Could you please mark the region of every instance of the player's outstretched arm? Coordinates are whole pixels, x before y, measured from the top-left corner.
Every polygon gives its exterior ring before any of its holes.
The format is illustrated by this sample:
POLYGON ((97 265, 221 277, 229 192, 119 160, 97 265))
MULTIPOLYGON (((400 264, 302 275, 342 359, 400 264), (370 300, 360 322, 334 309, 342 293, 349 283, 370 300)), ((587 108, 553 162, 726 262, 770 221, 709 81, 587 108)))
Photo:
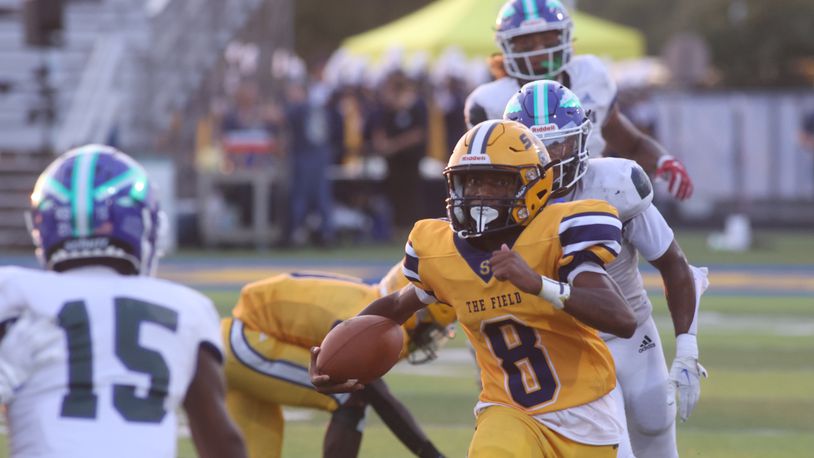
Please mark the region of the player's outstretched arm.
POLYGON ((660 272, 664 285, 667 304, 671 314, 676 336, 689 332, 690 327, 694 319, 696 308, 694 279, 688 262, 683 252, 677 242, 673 240, 666 252, 660 257, 650 262, 660 272))
POLYGON ((400 441, 415 455, 422 458, 438 458, 443 456, 425 434, 407 408, 391 393, 383 380, 379 379, 367 385, 362 392, 368 402, 374 409, 382 420, 400 441))
POLYGON ((634 333, 637 326, 636 320, 631 308, 621 294, 618 287, 608 274, 589 271, 585 271, 578 274, 574 278, 570 296, 563 302, 564 306, 563 310, 572 315, 584 323, 600 331, 609 333, 624 338, 630 338, 634 333))
MULTIPOLYGON (((382 297, 374 301, 358 314, 361 315, 377 315, 386 317, 400 324, 404 323, 413 313, 426 306, 418 297, 412 285, 407 285, 401 290, 382 297)), ((361 390, 363 386, 353 379, 338 383, 331 381, 329 376, 318 372, 316 368, 316 358, 321 348, 314 346, 311 350, 311 362, 309 368, 309 375, 312 383, 318 391, 326 394, 348 392, 361 390)))
POLYGON ((670 154, 655 140, 641 131, 623 114, 619 110, 615 104, 610 110, 605 124, 602 128, 602 134, 611 149, 625 158, 633 160, 639 164, 648 174, 668 180, 668 188, 670 193, 679 200, 684 200, 690 197, 693 191, 692 182, 683 164, 670 154))
POLYGON ((225 382, 220 362, 214 351, 205 345, 200 345, 198 352, 197 365, 195 375, 188 388, 184 403, 184 408, 187 414, 191 435, 200 458, 234 457, 239 458, 245 458, 247 454, 241 434, 228 415, 225 405, 225 382))
POLYGON ((635 316, 613 281, 600 267, 596 266, 596 271, 583 271, 577 274, 571 285, 542 276, 533 270, 523 258, 503 244, 501 250, 493 252, 490 263, 493 274, 498 280, 509 281, 524 292, 541 296, 557 308, 566 312, 595 329, 625 338, 632 336, 636 328, 635 316))
POLYGON ((359 313, 359 315, 379 315, 389 318, 398 323, 402 324, 408 320, 413 314, 427 305, 419 299, 414 287, 411 283, 400 290, 378 299, 374 301, 359 313))
POLYGON ((700 379, 708 375, 703 366, 698 362, 699 354, 696 335, 697 331, 698 301, 701 291, 697 291, 696 280, 683 252, 674 239, 667 251, 660 257, 650 263, 659 270, 664 284, 668 307, 673 321, 676 338, 676 354, 670 369, 670 402, 678 395, 678 413, 682 421, 687 421, 700 397, 700 379))

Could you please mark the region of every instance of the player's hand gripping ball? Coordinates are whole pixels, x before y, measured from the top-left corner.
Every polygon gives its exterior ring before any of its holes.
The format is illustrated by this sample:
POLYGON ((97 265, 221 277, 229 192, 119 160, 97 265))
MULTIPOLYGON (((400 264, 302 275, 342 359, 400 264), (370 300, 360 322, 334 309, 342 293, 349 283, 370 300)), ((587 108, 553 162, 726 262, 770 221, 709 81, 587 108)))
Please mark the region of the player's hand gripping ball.
POLYGON ((343 321, 331 330, 323 340, 316 362, 318 372, 329 376, 333 383, 354 379, 364 384, 380 378, 398 362, 404 343, 403 331, 400 325, 391 319, 375 315, 362 315, 343 321))

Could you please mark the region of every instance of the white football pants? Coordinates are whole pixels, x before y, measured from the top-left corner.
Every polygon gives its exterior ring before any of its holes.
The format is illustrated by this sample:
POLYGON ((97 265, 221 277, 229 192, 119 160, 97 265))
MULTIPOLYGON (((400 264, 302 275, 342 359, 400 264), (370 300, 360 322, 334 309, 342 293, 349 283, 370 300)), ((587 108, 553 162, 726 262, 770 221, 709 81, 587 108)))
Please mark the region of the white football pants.
POLYGON ((669 381, 669 375, 659 334, 652 316, 639 327, 630 339, 612 338, 606 342, 613 356, 617 374, 617 385, 613 396, 617 403, 617 411, 626 418, 620 418, 620 422, 626 426, 629 442, 624 440, 619 444, 618 458, 678 458, 676 441, 675 424, 676 409, 675 400, 667 400, 667 388, 669 381), (617 392, 621 389, 622 396, 617 392))

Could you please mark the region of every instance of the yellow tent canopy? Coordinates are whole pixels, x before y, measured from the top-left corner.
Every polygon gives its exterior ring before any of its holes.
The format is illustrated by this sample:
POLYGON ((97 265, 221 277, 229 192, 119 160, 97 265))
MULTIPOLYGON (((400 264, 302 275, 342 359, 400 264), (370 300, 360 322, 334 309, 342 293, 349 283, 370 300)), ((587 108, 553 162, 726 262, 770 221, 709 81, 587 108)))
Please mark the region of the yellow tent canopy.
MULTIPOLYGON (((399 48, 408 53, 421 51, 437 56, 453 45, 470 57, 487 56, 500 50, 494 41, 493 33, 498 12, 505 0, 438 0, 423 8, 385 25, 346 39, 340 46, 351 54, 367 56, 376 59, 392 48, 399 48)), ((574 24, 574 47, 576 53, 594 54, 603 57, 615 59, 640 58, 644 53, 644 39, 642 34, 636 30, 576 11, 571 13, 574 24)))

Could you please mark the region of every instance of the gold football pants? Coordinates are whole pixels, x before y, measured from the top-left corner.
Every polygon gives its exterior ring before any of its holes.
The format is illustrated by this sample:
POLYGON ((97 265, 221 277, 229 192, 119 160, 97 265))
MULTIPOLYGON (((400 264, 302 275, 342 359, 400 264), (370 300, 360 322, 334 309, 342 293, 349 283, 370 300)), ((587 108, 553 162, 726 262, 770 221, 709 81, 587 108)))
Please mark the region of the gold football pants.
POLYGON ((281 455, 284 424, 281 406, 292 406, 317 409, 332 412, 347 398, 348 394, 328 395, 317 392, 310 383, 308 368, 310 361, 309 349, 283 342, 260 332, 246 328, 240 320, 225 317, 220 324, 226 351, 226 360, 224 366, 227 384, 227 409, 243 434, 251 458, 277 458, 281 455))
POLYGON ((558 434, 522 411, 510 407, 493 405, 486 408, 477 417, 476 428, 468 453, 468 458, 616 458, 617 445, 594 446, 575 442, 558 434))

